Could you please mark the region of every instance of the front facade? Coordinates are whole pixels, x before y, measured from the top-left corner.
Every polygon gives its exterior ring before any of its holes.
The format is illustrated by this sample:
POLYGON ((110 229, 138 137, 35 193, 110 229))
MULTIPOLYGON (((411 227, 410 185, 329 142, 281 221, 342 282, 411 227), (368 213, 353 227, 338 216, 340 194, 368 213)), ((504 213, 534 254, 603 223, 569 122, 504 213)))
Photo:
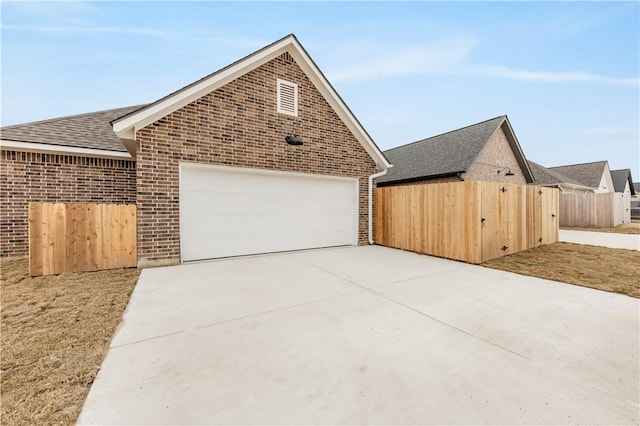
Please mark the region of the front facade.
MULTIPOLYGON (((356 218, 355 236, 349 233, 350 243, 366 243, 368 227, 368 177, 376 172, 375 162, 297 64, 289 53, 284 53, 274 59, 143 128, 137 132, 138 241, 140 265, 174 263, 183 260, 264 252, 245 241, 244 247, 232 248, 244 227, 258 226, 259 218, 245 215, 246 223, 227 217, 226 230, 212 229, 203 222, 199 226, 208 247, 198 247, 197 236, 184 233, 189 218, 199 218, 199 214, 190 210, 198 207, 181 204, 181 200, 192 188, 180 185, 180 180, 197 165, 220 166, 245 169, 243 174, 239 169, 235 179, 247 180, 246 186, 237 188, 238 197, 249 197, 255 201, 242 204, 245 209, 254 210, 259 215, 276 215, 277 206, 269 206, 270 200, 261 198, 254 191, 258 182, 248 176, 251 169, 283 172, 281 186, 302 184, 294 178, 300 174, 348 178, 344 184, 354 187, 350 195, 357 197, 356 218), (298 116, 279 113, 277 109, 277 89, 278 79, 298 85, 298 116), (288 145, 284 139, 293 129, 303 141, 303 146, 288 145), (190 216, 181 225, 181 214, 190 216)), ((227 184, 224 168, 202 168, 201 180, 194 179, 192 185, 211 185, 207 192, 202 188, 202 198, 223 196, 225 189, 215 187, 227 184)), ((297 231, 289 223, 301 212, 297 211, 281 212, 284 224, 275 218, 264 227, 280 227, 275 233, 263 233, 266 229, 253 231, 262 241, 287 238, 287 234, 297 231)), ((314 243, 302 238, 281 250, 313 247, 314 243)), ((326 186, 320 181, 301 191, 321 191, 333 182, 329 179, 326 186)), ((277 182, 274 187, 263 187, 263 191, 279 191, 277 182)), ((302 225, 298 232, 317 232, 302 225)), ((306 199, 304 193, 287 196, 306 199)), ((265 173, 257 181, 273 176, 265 173)), ((210 216, 214 220, 225 220, 220 216, 210 216)), ((339 237, 333 245, 341 245, 339 237)), ((326 206, 330 208, 332 201, 328 200, 326 206)), ((230 213, 241 215, 241 210, 230 213)))
MULTIPOLYGON (((85 158, 77 155, 48 159, 52 170, 46 170, 32 161, 47 141, 32 139, 29 148, 33 153, 9 150, 9 145, 3 144, 2 163, 2 256, 27 255, 27 206, 29 201, 135 203, 137 207, 138 266, 177 264, 181 261, 351 244, 364 244, 370 241, 373 175, 385 171, 390 164, 313 62, 294 36, 290 35, 239 61, 151 104, 129 109, 100 123, 109 125, 109 130, 101 135, 105 141, 114 136, 117 161, 112 158, 85 158)), ((27 129, 34 135, 43 126, 36 123, 27 129)), ((69 141, 61 136, 57 143, 64 146, 69 141)))

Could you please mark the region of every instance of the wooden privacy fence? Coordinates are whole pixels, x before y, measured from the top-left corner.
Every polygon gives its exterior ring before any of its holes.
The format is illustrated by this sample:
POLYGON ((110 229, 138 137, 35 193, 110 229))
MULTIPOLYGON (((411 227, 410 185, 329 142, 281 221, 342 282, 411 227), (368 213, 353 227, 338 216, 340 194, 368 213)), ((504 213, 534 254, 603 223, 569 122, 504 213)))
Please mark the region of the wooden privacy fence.
POLYGON ((31 276, 55 274, 66 272, 92 271, 137 266, 136 219, 136 205, 34 203, 29 203, 29 270, 31 276))
POLYGON ((562 194, 560 197, 560 226, 597 227, 603 228, 616 226, 622 223, 630 223, 630 196, 619 193, 585 193, 583 194, 562 194))
POLYGON ((451 183, 398 186, 377 188, 375 192, 375 242, 386 246, 473 263, 478 263, 541 245, 557 242, 559 226, 558 213, 558 190, 553 188, 490 182, 466 181, 451 183))

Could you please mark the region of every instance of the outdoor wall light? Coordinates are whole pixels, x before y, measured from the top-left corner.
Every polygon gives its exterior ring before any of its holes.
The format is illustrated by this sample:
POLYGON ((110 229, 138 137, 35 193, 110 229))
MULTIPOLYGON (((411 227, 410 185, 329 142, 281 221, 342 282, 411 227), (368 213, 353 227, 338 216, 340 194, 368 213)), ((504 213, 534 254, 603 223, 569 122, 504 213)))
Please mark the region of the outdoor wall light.
POLYGON ((506 171, 505 176, 513 176, 515 175, 511 170, 510 168, 503 168, 501 169, 500 169, 496 172, 499 174, 506 169, 507 169, 507 173, 506 171))
POLYGON ((285 142, 286 140, 287 144, 296 146, 303 145, 303 142, 301 138, 297 135, 288 135, 285 138, 285 142))

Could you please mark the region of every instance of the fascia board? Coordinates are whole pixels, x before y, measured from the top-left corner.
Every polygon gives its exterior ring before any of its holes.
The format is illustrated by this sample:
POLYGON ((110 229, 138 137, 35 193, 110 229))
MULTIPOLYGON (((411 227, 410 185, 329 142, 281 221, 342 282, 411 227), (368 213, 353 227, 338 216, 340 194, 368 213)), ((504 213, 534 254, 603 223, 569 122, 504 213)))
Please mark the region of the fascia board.
POLYGON ((365 131, 320 71, 298 42, 293 39, 294 50, 289 52, 313 83, 349 129, 357 138, 366 151, 375 161, 378 167, 385 169, 391 168, 392 166, 373 142, 365 131))
POLYGON ((205 95, 219 88, 271 60, 283 53, 290 41, 286 39, 279 43, 274 45, 255 56, 221 71, 193 86, 168 98, 119 121, 113 122, 113 129, 118 137, 131 138, 140 129, 183 107, 205 95))
POLYGON ((127 152, 94 149, 45 144, 18 141, 4 140, 0 140, 0 148, 4 150, 13 150, 29 152, 35 152, 64 155, 85 156, 89 157, 133 160, 132 156, 127 152))

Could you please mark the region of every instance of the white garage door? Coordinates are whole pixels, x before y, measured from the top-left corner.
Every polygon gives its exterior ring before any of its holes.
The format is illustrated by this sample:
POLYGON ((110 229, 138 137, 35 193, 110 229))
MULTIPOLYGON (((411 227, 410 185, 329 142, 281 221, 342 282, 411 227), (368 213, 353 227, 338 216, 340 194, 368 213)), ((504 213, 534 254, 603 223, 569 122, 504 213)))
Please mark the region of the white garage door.
POLYGON ((180 170, 180 233, 181 257, 184 261, 322 247, 357 244, 358 224, 358 190, 357 179, 217 166, 182 163, 180 170))

